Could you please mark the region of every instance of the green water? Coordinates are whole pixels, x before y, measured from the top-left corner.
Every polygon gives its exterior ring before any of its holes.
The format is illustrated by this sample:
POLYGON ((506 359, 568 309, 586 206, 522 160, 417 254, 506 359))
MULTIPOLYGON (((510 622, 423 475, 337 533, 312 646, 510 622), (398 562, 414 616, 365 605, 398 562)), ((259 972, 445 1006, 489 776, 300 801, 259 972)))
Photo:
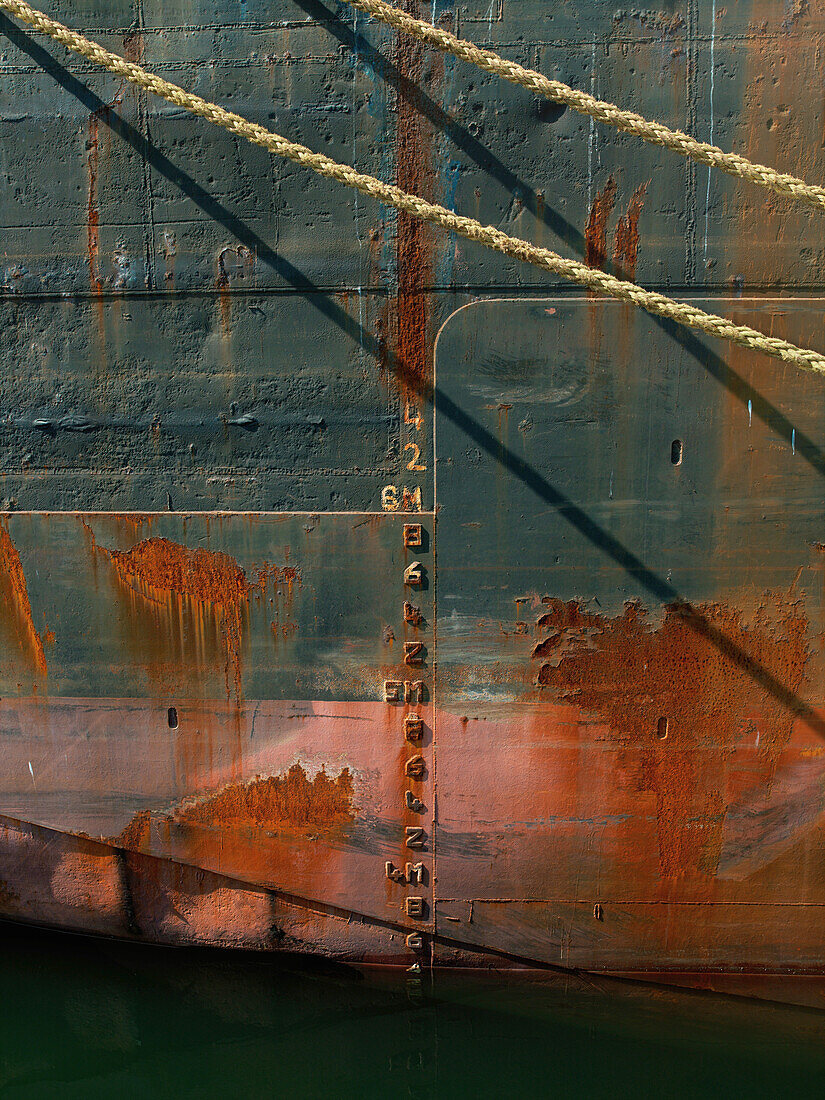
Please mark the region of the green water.
POLYGON ((825 1089, 825 1011, 732 998, 581 981, 528 982, 494 974, 475 976, 448 974, 416 984, 402 974, 377 972, 364 976, 342 967, 321 967, 96 941, 0 925, 0 1094, 3 1098, 72 1097, 613 1097, 822 1096, 825 1089))

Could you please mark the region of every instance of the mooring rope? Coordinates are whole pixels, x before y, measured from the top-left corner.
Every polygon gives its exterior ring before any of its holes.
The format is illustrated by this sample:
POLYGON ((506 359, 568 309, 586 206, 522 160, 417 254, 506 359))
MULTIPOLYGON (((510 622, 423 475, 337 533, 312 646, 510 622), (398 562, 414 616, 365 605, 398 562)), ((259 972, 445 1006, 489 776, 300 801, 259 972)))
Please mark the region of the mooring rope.
POLYGON ((492 51, 482 48, 443 29, 416 18, 382 0, 345 0, 350 4, 389 26, 453 55, 501 78, 575 110, 605 124, 642 138, 645 142, 670 149, 678 154, 797 200, 816 208, 825 209, 825 188, 810 184, 789 174, 781 173, 770 167, 755 163, 738 154, 726 152, 717 147, 607 102, 503 58, 492 51))
POLYGON ((95 64, 148 91, 278 155, 346 185, 399 210, 504 254, 544 269, 595 292, 632 303, 646 311, 812 371, 825 373, 825 354, 805 349, 660 294, 517 238, 411 194, 307 148, 181 88, 89 40, 19 0, 0 0, 0 7, 95 64))

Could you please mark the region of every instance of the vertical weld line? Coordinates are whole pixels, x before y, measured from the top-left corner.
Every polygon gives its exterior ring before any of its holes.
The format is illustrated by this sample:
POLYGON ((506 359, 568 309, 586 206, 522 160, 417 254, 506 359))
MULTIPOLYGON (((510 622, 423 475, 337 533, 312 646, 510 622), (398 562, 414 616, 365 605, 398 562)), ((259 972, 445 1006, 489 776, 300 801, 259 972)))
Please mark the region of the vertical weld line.
MULTIPOLYGON (((710 49, 710 78, 709 101, 709 113, 710 117, 708 142, 712 145, 714 141, 714 93, 715 71, 715 35, 716 13, 716 0, 712 0, 712 19, 710 49)), ((710 165, 707 170, 707 183, 705 201, 703 254, 703 263, 707 263, 709 214, 711 183, 711 170, 710 165)), ((707 269, 705 267, 704 277, 707 282, 707 269)))
MULTIPOLYGON (((687 29, 688 42, 686 76, 686 129, 689 134, 695 134, 698 109, 696 100, 697 90, 698 42, 697 28, 698 22, 697 0, 688 0, 687 9, 688 24, 687 29)), ((697 192, 696 164, 691 158, 687 158, 685 170, 686 179, 685 278, 688 285, 696 285, 696 250, 697 192)))
MULTIPOLYGON (((595 120, 591 114, 589 121, 587 164, 587 209, 590 210, 592 206, 593 166, 594 149, 597 138, 595 120)), ((594 31, 592 40, 591 49, 590 94, 595 98, 596 92, 596 35, 594 31)))
MULTIPOLYGON (((432 641, 433 651, 432 674, 431 719, 432 736, 431 759, 432 791, 432 821, 431 834, 432 854, 431 885, 433 941, 430 945, 429 963, 432 971, 433 965, 435 942, 438 932, 437 887, 437 826, 439 810, 437 784, 438 677, 439 673, 438 656, 438 591, 437 516, 434 508, 431 534, 433 591, 432 606, 432 641)), ((433 447, 433 461, 435 466, 434 447, 433 447)))
POLYGON ((433 648, 431 725, 432 733, 431 765, 432 785, 432 856, 431 883, 433 939, 431 943, 429 960, 431 973, 434 965, 435 944, 438 934, 437 886, 438 879, 437 868, 437 839, 439 807, 438 796, 437 748, 439 663, 438 658, 438 587, 439 583, 437 530, 438 526, 438 497, 437 488, 438 474, 436 405, 438 390, 438 347, 439 337, 446 321, 445 320, 433 340, 430 399, 432 403, 431 440, 432 464, 432 529, 431 533, 433 589, 432 606, 432 644, 433 648))
MULTIPOLYGON (((360 229, 359 193, 357 189, 353 190, 354 201, 354 215, 356 239, 358 244, 358 288, 359 365, 363 365, 364 353, 364 340, 363 257, 363 239, 360 229)), ((358 62, 358 8, 353 8, 353 17, 352 98, 352 156, 351 163, 353 168, 357 168, 357 143, 358 115, 356 98, 357 92, 358 62)))
MULTIPOLYGON (((137 88, 138 128, 144 134, 147 147, 143 160, 144 187, 147 225, 144 237, 144 260, 145 266, 144 283, 147 290, 155 290, 154 253, 155 232, 154 199, 152 185, 152 172, 148 156, 151 145, 151 136, 149 118, 148 92, 141 88, 137 88)), ((143 51, 145 52, 145 24, 143 0, 137 0, 136 7, 138 31, 143 51)))

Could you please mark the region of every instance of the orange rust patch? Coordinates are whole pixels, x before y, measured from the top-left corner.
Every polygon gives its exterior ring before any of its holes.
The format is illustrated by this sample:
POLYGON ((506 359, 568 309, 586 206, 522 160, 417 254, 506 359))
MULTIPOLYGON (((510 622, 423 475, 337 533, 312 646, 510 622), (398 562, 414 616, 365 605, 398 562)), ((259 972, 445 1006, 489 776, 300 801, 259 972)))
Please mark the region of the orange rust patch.
POLYGON ((596 195, 591 207, 585 233, 585 263, 592 268, 603 268, 607 257, 607 245, 606 240, 607 224, 614 208, 617 186, 614 178, 611 174, 604 188, 596 195))
POLYGON ((636 188, 628 206, 627 212, 620 218, 614 237, 613 260, 619 275, 630 280, 635 279, 637 261, 640 240, 638 230, 638 223, 643 207, 649 180, 636 188))
MULTIPOLYGON (((5 526, 0 523, 0 606, 7 616, 11 613, 18 635, 24 643, 24 647, 37 671, 46 676, 47 666, 42 640, 34 626, 26 580, 19 555, 5 526)), ((48 632, 53 642, 54 635, 48 632)))
POLYGON ((301 579, 294 567, 280 567, 267 563, 258 568, 256 581, 250 582, 241 566, 230 556, 222 552, 199 548, 191 549, 160 536, 140 541, 127 552, 96 547, 111 561, 120 582, 132 596, 136 594, 159 614, 165 609, 171 611, 167 601, 174 596, 182 605, 185 600, 210 609, 225 653, 225 675, 228 694, 232 685, 237 701, 241 698, 241 651, 243 631, 247 620, 250 595, 264 596, 269 584, 284 585, 290 599, 295 582, 301 579))
POLYGON ((547 636, 535 646, 533 656, 544 661, 538 675, 539 685, 600 718, 627 747, 641 750, 641 767, 636 756, 625 761, 629 769, 637 768, 638 789, 655 793, 660 871, 663 877, 716 873, 727 801, 725 762, 745 735, 752 735, 757 743, 763 784, 771 781, 778 760, 791 735, 795 715, 789 707, 776 699, 759 678, 764 670, 795 696, 805 681, 807 619, 801 606, 780 594, 764 595, 752 622, 747 625, 741 612, 716 604, 666 607, 662 624, 654 630, 639 603, 626 603, 623 614, 612 619, 586 612, 579 603, 546 598, 547 612, 537 621, 547 636), (745 656, 736 660, 734 650, 745 656))
POLYGON ((212 827, 227 826, 267 827, 280 826, 312 826, 316 828, 331 828, 354 820, 352 775, 346 767, 333 779, 322 769, 310 782, 301 764, 293 764, 285 775, 264 777, 257 776, 249 782, 229 785, 208 798, 181 806, 172 813, 173 820, 179 823, 196 824, 212 827))
POLYGON ((147 810, 138 811, 130 822, 118 836, 113 838, 113 842, 119 847, 140 851, 149 840, 151 821, 151 812, 147 810))

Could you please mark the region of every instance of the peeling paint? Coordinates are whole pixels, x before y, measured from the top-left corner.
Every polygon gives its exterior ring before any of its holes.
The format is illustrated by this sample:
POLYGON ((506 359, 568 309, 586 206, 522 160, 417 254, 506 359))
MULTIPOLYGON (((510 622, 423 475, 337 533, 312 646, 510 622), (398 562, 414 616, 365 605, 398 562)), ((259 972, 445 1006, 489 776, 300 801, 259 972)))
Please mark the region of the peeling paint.
MULTIPOLYGON (((402 890, 383 870, 407 861, 403 829, 434 809, 437 737, 438 813, 427 839, 435 903, 454 906, 444 918, 488 943, 588 965, 822 965, 822 758, 815 725, 825 683, 825 582, 815 546, 821 535, 820 387, 735 348, 724 353, 626 306, 550 289, 556 283, 375 205, 353 209, 351 196, 212 129, 189 125, 99 73, 84 90, 53 87, 34 53, 11 70, 3 119, 10 174, 3 200, 7 278, 4 504, 11 512, 0 535, 2 789, 10 810, 110 839, 116 853, 30 829, 2 851, 11 897, 0 892, 0 910, 47 921, 190 942, 254 942, 269 950, 290 923, 274 893, 284 889, 318 904, 293 922, 301 949, 345 954, 365 931, 346 906, 390 924, 401 913, 402 890), (428 594, 403 593, 402 546, 379 509, 384 485, 432 497, 438 468, 438 533, 428 594), (433 776, 408 776, 402 705, 380 702, 385 681, 404 682, 405 645, 423 621, 432 627, 433 706, 421 714, 433 776), (436 330, 440 344, 437 453, 427 400, 436 330), (139 258, 159 253, 166 294, 139 280, 139 258), (320 918, 328 903, 346 910, 335 933, 320 918), (535 639, 526 618, 552 592, 535 639), (390 397, 378 364, 399 383, 390 397), (54 172, 41 172, 45 142, 54 172)), ((822 248, 803 211, 718 173, 706 195, 705 170, 555 109, 541 121, 527 92, 489 80, 363 18, 331 12, 323 24, 230 25, 151 27, 183 65, 271 124, 308 128, 331 154, 411 191, 629 277, 687 291, 738 288, 718 309, 808 347, 820 340, 822 248), (697 274, 697 226, 705 216, 707 267, 697 274), (208 38, 218 67, 202 64, 208 38)), ((405 0, 408 10, 489 41, 527 64, 575 72, 592 93, 733 145, 751 157, 816 180, 823 175, 822 116, 816 92, 823 48, 822 11, 803 0, 679 12, 557 8, 541 43, 530 4, 443 11, 405 0)), ((143 61, 142 34, 119 31, 126 57, 143 61)), ((134 13, 119 7, 104 23, 129 28, 134 13)), ((390 959, 401 941, 394 931, 375 951, 390 959)))
POLYGON ((119 847, 139 851, 148 843, 150 834, 152 815, 149 810, 142 810, 135 814, 133 818, 117 837, 113 838, 113 842, 119 847))
POLYGON ((800 603, 784 593, 766 593, 750 622, 739 610, 717 604, 666 607, 661 625, 654 628, 639 603, 627 603, 622 615, 611 619, 585 610, 580 603, 545 598, 548 609, 537 622, 546 637, 535 645, 533 657, 542 661, 537 684, 604 722, 622 746, 642 752, 637 780, 641 791, 653 791, 656 797, 660 870, 663 877, 716 873, 726 809, 726 793, 719 777, 721 763, 745 736, 757 736, 764 783, 771 782, 779 756, 791 737, 795 714, 761 684, 756 669, 766 670, 796 696, 805 681, 808 621, 800 603), (734 659, 733 652, 745 654, 742 660, 734 659))
POLYGON ((126 60, 134 64, 143 64, 144 60, 145 46, 143 34, 139 31, 131 31, 123 35, 123 53, 126 60))
POLYGON ((302 766, 296 762, 284 775, 256 777, 247 782, 228 785, 216 793, 197 800, 186 801, 171 812, 176 823, 205 825, 209 827, 242 826, 263 828, 279 826, 312 826, 316 828, 331 828, 354 820, 353 783, 349 769, 345 768, 333 779, 321 768, 311 781, 302 766))

